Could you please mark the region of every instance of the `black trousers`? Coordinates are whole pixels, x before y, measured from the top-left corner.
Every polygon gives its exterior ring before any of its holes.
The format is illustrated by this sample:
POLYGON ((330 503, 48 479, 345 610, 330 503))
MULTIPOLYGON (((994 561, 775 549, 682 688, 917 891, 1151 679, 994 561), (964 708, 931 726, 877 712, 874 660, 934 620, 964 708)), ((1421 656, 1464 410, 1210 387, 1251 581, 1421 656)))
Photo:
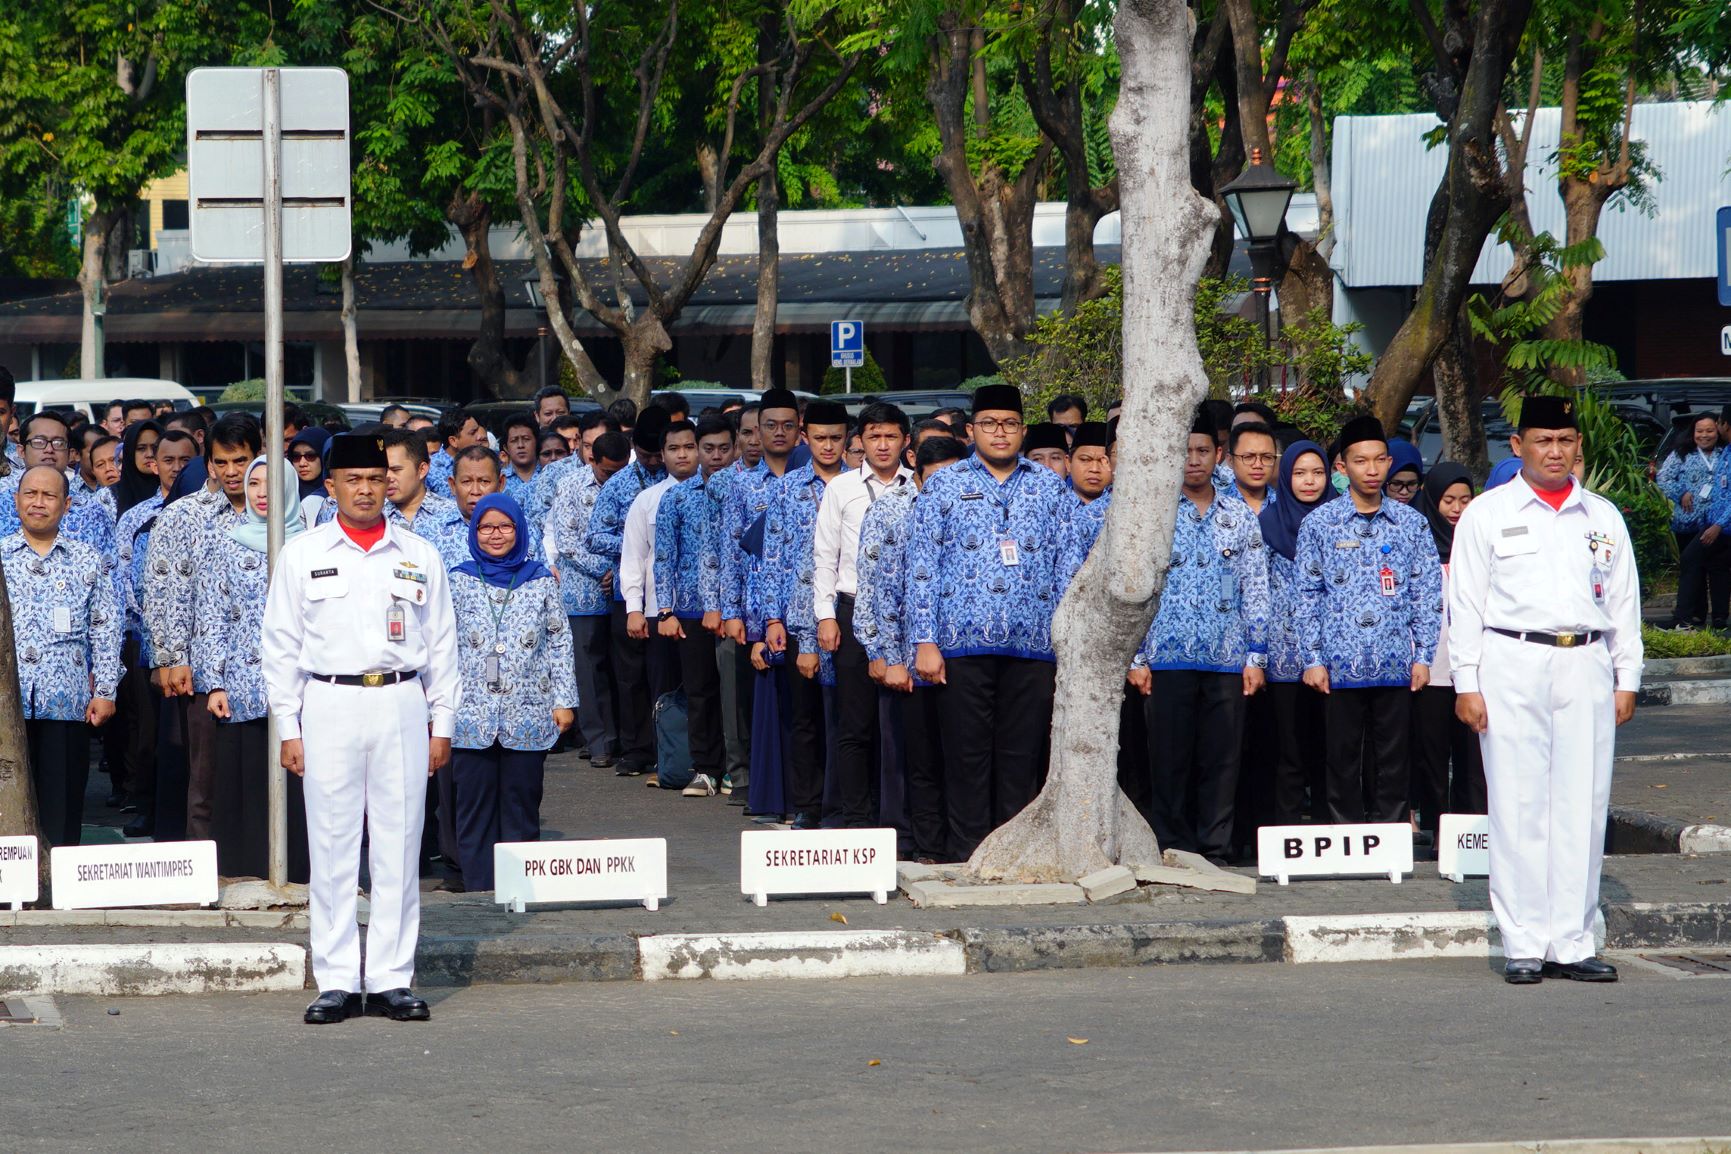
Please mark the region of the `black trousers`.
POLYGON ((949 819, 945 802, 944 761, 939 707, 942 700, 943 687, 916 686, 910 694, 896 694, 901 720, 903 784, 907 818, 915 856, 941 861, 948 860, 949 819))
POLYGON ((457 830, 465 889, 470 892, 489 891, 495 888, 494 847, 499 842, 539 841, 539 812, 543 791, 546 750, 522 751, 508 749, 496 742, 486 750, 454 749, 451 763, 454 770, 457 830))
POLYGON ((1149 755, 1146 698, 1137 690, 1126 682, 1120 708, 1117 765, 1117 783, 1145 820, 1152 822, 1152 803, 1150 793, 1149 755))
POLYGON ((810 822, 818 822, 822 815, 827 745, 823 691, 816 677, 806 678, 796 670, 800 644, 789 632, 785 657, 785 672, 778 685, 783 695, 781 702, 781 720, 789 735, 789 757, 784 766, 786 802, 791 813, 805 816, 810 822))
POLYGON ((1257 831, 1262 825, 1273 824, 1274 803, 1273 792, 1274 765, 1276 760, 1272 701, 1265 684, 1264 690, 1244 700, 1242 719, 1240 764, 1234 805, 1233 846, 1238 853, 1254 853, 1257 842, 1257 831))
POLYGON ((1236 792, 1241 760, 1244 707, 1242 674, 1183 670, 1163 670, 1153 673, 1152 691, 1146 702, 1150 771, 1151 824, 1161 847, 1223 857, 1231 850, 1236 792))
POLYGON ((611 629, 611 660, 617 694, 618 732, 621 762, 626 766, 646 770, 656 765, 653 725, 654 698, 651 694, 647 664, 649 642, 629 637, 626 631, 627 615, 623 601, 612 601, 610 605, 611 629))
POLYGON ((1410 800, 1419 813, 1423 828, 1435 834, 1443 812, 1481 814, 1487 812, 1487 790, 1479 737, 1454 716, 1456 694, 1452 686, 1431 685, 1418 692, 1412 704, 1410 761, 1411 767, 1410 800))
POLYGON ((41 829, 52 846, 75 846, 80 844, 89 767, 89 732, 86 722, 34 719, 24 722, 41 829))
POLYGON ((754 689, 757 679, 749 661, 749 647, 726 638, 718 642, 716 655, 721 687, 722 721, 725 750, 725 768, 740 799, 744 798, 749 779, 754 689))
POLYGON ((159 697, 159 720, 156 729, 156 758, 154 817, 156 842, 186 840, 189 772, 187 756, 187 717, 192 698, 187 696, 159 697))
POLYGON ((1725 622, 1731 607, 1731 532, 1722 532, 1711 544, 1704 543, 1698 535, 1691 536, 1680 552, 1679 579, 1674 622, 1702 624, 1708 609, 1708 592, 1712 594, 1712 621, 1725 622))
POLYGON ((703 628, 699 617, 680 620, 685 633, 684 639, 675 642, 688 704, 688 741, 690 754, 695 772, 707 775, 718 784, 725 771, 726 753, 723 726, 720 671, 717 662, 717 644, 715 636, 703 628))
POLYGON ((966 861, 985 837, 1028 805, 1037 794, 1047 759, 1056 668, 1053 662, 996 655, 951 657, 945 660, 946 682, 940 693, 939 710, 945 763, 944 792, 950 818, 949 861, 966 861))
POLYGON ((843 593, 835 603, 841 642, 834 656, 837 728, 832 779, 826 792, 832 809, 824 814, 825 824, 847 828, 869 827, 877 823, 876 800, 878 792, 878 686, 869 678, 869 658, 853 631, 854 598, 843 593))
POLYGON ((1333 689, 1326 697, 1327 796, 1330 823, 1399 822, 1407 819, 1409 784, 1409 743, 1413 692, 1406 686, 1333 689), (1366 764, 1363 757, 1367 741, 1372 759, 1366 764))
POLYGON ((1267 687, 1272 719, 1273 752, 1272 801, 1268 824, 1287 825, 1303 822, 1307 811, 1312 821, 1326 821, 1326 785, 1325 696, 1299 682, 1270 682, 1267 687))
POLYGON ((124 774, 131 800, 135 801, 146 815, 154 813, 156 734, 161 700, 149 683, 149 670, 141 665, 139 640, 129 637, 123 645, 122 660, 126 670, 118 691, 117 716, 106 728, 118 727, 122 734, 124 774))
POLYGON ((616 756, 619 751, 619 733, 610 649, 610 617, 605 615, 569 617, 574 644, 575 672, 579 696, 576 720, 579 738, 594 756, 616 756))
MULTIPOLYGON (((226 877, 269 877, 269 756, 266 718, 247 721, 218 723, 214 737, 215 768, 211 836, 216 843, 219 874, 226 877)), ((286 773, 287 831, 286 860, 288 882, 306 883, 310 875, 308 844, 302 777, 286 773)))
POLYGON ((185 709, 187 767, 186 836, 188 840, 206 840, 210 838, 216 773, 215 748, 217 720, 208 710, 208 693, 198 693, 189 699, 185 709))

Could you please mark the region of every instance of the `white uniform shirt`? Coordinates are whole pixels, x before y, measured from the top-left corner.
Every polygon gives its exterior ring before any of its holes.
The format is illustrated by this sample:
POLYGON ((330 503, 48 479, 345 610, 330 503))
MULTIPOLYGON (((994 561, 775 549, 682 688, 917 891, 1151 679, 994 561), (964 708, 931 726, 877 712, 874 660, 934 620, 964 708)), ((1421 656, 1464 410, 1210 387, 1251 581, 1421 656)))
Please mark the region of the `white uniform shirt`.
POLYGON ((461 691, 457 661, 456 628, 445 567, 434 544, 388 523, 383 538, 364 553, 334 520, 292 538, 283 546, 270 584, 264 617, 261 656, 270 709, 283 740, 300 738, 302 701, 309 674, 334 675, 417 671, 427 700, 432 737, 451 738, 461 691), (386 615, 393 602, 404 610, 406 634, 402 642, 388 639, 386 615))
POLYGON ((891 488, 913 483, 911 470, 901 466, 892 482, 886 484, 867 468, 844 472, 827 485, 816 520, 813 553, 813 600, 816 620, 836 619, 835 601, 839 594, 854 595, 857 591, 857 556, 860 531, 866 512, 874 501, 891 488))
POLYGON ((1456 692, 1477 692, 1485 629, 1546 632, 1602 631, 1611 657, 1618 691, 1639 691, 1643 657, 1638 577, 1628 530, 1614 504, 1575 485, 1555 512, 1520 476, 1473 499, 1458 522, 1453 544, 1448 585, 1448 640, 1456 692), (1602 598, 1595 598, 1592 586, 1595 565, 1602 576, 1602 598))
POLYGON ((662 496, 678 481, 670 475, 637 495, 628 511, 624 528, 619 574, 621 593, 627 612, 640 612, 653 619, 659 614, 654 580, 655 540, 655 522, 662 496))

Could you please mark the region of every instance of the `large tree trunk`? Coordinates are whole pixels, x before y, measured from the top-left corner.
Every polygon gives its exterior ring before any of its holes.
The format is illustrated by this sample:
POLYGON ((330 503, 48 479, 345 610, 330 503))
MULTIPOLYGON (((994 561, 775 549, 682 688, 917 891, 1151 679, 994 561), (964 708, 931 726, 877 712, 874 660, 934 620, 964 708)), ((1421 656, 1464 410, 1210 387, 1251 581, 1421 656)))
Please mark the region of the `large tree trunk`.
POLYGON ((1312 171, 1312 180, 1318 208, 1318 223, 1315 250, 1326 263, 1331 256, 1335 243, 1332 192, 1331 148, 1329 144, 1320 88, 1313 71, 1309 77, 1306 96, 1309 125, 1309 155, 1312 171))
POLYGON ((100 210, 91 213, 83 222, 82 257, 78 279, 83 303, 80 352, 80 375, 82 380, 96 380, 105 378, 103 324, 97 310, 103 308, 107 280, 106 263, 109 233, 113 223, 114 213, 100 210))
POLYGON ((667 331, 654 312, 646 309, 639 312, 621 341, 624 358, 624 377, 619 394, 635 402, 640 409, 648 403, 649 396, 656 386, 656 369, 660 358, 671 349, 672 343, 667 331))
MULTIPOLYGON (((760 392, 773 387, 775 334, 779 292, 779 179, 776 167, 771 164, 757 183, 758 273, 750 362, 751 386, 760 392)), ((758 79, 759 128, 766 135, 770 127, 777 84, 773 66, 776 44, 775 15, 766 13, 759 26, 759 65, 764 68, 758 79)))
POLYGON ((1388 426, 1398 423, 1420 379, 1452 331, 1469 287, 1469 279, 1487 236, 1509 205, 1498 147, 1496 120, 1509 63, 1530 14, 1532 0, 1482 0, 1474 22, 1470 58, 1449 126, 1449 164, 1436 195, 1444 201, 1446 217, 1412 310, 1374 368, 1367 392, 1374 412, 1388 426))
POLYGON ((344 394, 349 403, 359 402, 362 398, 361 364, 358 346, 357 311, 354 271, 355 259, 352 253, 342 264, 341 285, 341 304, 340 315, 344 344, 346 380, 344 394))
POLYGON ((1482 414, 1482 397, 1473 355, 1469 323, 1464 315, 1458 317, 1450 335, 1439 351, 1432 369, 1445 458, 1466 466, 1482 483, 1490 468, 1482 414))
POLYGON ((50 877, 48 842, 39 824, 25 729, 10 607, 3 574, 0 574, 0 837, 32 836, 36 837, 40 895, 38 905, 47 906, 50 877))
POLYGON ((459 230, 464 239, 466 248, 463 265, 469 272, 480 299, 480 327, 467 355, 468 366, 489 393, 501 398, 528 395, 522 373, 511 363, 504 350, 506 307, 503 287, 490 251, 489 238, 492 211, 478 194, 458 191, 446 207, 446 216, 459 230))
POLYGON ((1041 794, 1027 809, 985 839, 968 864, 969 872, 991 879, 1071 880, 1111 864, 1156 865, 1160 857, 1154 834, 1116 784, 1116 739, 1125 672, 1156 611, 1172 544, 1186 430, 1207 385, 1191 319, 1195 287, 1208 258, 1216 211, 1191 186, 1187 66, 1191 42, 1184 0, 1120 0, 1115 22, 1123 85, 1110 125, 1120 178, 1123 237, 1124 403, 1115 494, 1098 542, 1058 608, 1052 631, 1058 660, 1049 776, 1041 794))

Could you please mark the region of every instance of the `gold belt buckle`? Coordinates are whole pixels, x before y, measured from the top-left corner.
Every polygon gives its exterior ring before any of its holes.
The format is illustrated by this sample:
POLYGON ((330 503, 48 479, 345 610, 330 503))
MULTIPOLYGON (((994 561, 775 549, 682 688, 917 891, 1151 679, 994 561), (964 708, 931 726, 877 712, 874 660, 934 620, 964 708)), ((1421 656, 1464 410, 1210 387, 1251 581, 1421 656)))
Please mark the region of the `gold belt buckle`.
POLYGON ((1576 646, 1579 642, 1582 635, 1577 633, 1569 632, 1565 632, 1556 634, 1556 646, 1562 648, 1571 648, 1576 646))
POLYGON ((381 687, 385 684, 386 674, 382 672, 369 672, 361 675, 361 680, 364 687, 381 687))

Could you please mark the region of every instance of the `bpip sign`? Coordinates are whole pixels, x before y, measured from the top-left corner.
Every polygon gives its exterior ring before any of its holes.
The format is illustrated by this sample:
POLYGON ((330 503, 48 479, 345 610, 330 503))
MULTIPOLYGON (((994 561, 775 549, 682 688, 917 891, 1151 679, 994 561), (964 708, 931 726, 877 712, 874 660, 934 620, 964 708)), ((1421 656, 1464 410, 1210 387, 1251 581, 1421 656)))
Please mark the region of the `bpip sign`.
POLYGON ((1406 822, 1345 825, 1269 826, 1258 829, 1258 874, 1274 878, 1283 886, 1294 876, 1384 876, 1397 885, 1413 868, 1412 828, 1406 822))

